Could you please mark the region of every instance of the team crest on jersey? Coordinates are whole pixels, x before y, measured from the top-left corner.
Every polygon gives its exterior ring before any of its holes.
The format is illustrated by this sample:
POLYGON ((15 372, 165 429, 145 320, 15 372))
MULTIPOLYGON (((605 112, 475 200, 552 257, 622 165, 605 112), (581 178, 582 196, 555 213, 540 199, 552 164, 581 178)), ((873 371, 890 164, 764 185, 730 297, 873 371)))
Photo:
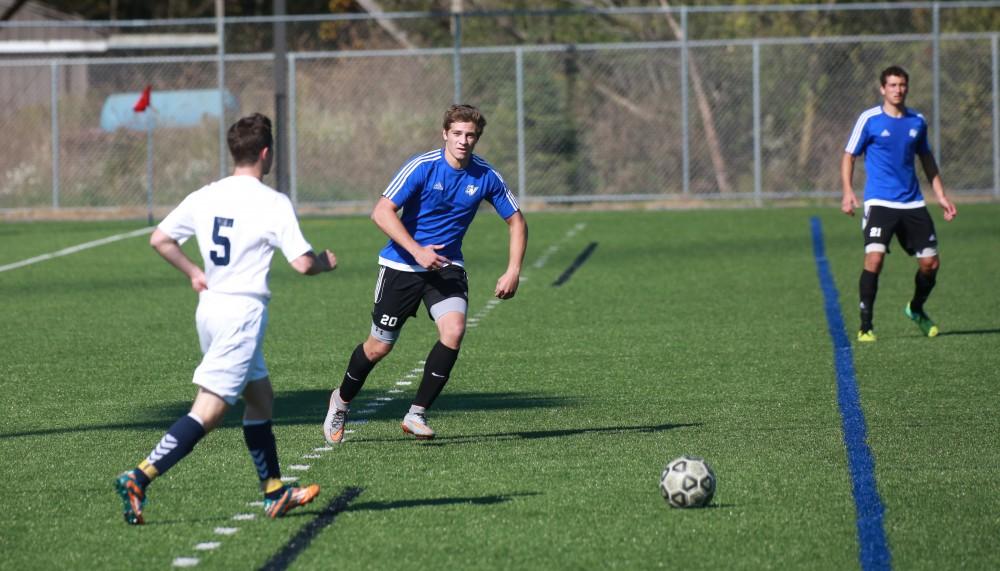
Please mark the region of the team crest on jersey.
POLYGON ((439 181, 433 185, 432 189, 441 191, 445 189, 444 188, 441 182, 439 181))
POLYGON ((909 132, 909 136, 912 138, 916 138, 917 134, 918 133, 916 129, 910 129, 909 132))
POLYGON ((472 196, 478 191, 478 187, 472 184, 468 185, 465 191, 467 195, 472 196))

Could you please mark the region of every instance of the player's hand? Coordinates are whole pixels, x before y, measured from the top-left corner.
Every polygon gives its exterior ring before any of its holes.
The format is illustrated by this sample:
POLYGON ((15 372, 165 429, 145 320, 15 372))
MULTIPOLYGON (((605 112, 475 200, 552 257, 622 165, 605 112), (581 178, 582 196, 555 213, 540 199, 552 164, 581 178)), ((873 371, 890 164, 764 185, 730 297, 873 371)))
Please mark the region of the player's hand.
POLYGON ((858 201, 854 192, 851 191, 844 194, 841 205, 841 211, 846 214, 853 217, 854 215, 854 209, 858 207, 859 205, 858 201))
POLYGON ((207 290, 207 280, 203 271, 199 267, 196 272, 191 276, 191 285, 194 291, 199 293, 203 291, 207 290))
POLYGON ((444 245, 429 245, 425 246, 421 246, 414 255, 416 262, 422 267, 428 270, 437 270, 451 264, 451 261, 447 258, 438 254, 437 251, 445 247, 444 245))
POLYGON ((498 279, 495 290, 495 296, 500 299, 510 299, 516 294, 519 284, 519 274, 514 272, 506 272, 498 279))
POLYGON ((940 205, 944 212, 944 217, 945 221, 949 222, 954 219, 957 215, 957 209, 953 202, 951 202, 948 198, 942 197, 939 201, 940 205))

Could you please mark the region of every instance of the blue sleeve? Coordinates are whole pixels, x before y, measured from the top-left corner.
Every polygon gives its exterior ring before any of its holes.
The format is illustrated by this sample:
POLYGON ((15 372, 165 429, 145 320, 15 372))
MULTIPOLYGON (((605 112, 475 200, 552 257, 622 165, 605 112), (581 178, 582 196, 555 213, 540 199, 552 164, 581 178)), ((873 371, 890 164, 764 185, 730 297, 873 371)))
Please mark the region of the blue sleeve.
POLYGON ((868 132, 868 127, 870 123, 870 119, 863 114, 857 121, 846 146, 845 151, 855 156, 862 155, 869 141, 868 132))
POLYGON ((509 190, 502 178, 496 171, 491 171, 493 175, 491 187, 489 192, 486 198, 501 217, 506 220, 520 209, 515 197, 509 190))
POLYGON ((397 206, 402 206, 411 195, 421 192, 426 170, 426 163, 422 163, 415 157, 406 163, 397 173, 386 189, 381 195, 390 200, 397 206))

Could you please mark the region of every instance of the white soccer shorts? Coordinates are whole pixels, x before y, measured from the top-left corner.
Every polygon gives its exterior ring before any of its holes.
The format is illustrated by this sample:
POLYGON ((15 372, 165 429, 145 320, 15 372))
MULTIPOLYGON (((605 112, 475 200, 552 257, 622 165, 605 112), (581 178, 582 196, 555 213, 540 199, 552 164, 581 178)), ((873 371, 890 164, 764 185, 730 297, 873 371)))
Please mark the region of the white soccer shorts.
POLYGON ((251 296, 220 294, 207 291, 201 293, 196 315, 196 325, 204 358, 194 372, 193 382, 224 399, 228 404, 233 405, 242 394, 247 383, 269 377, 262 349, 268 318, 267 302, 251 296))

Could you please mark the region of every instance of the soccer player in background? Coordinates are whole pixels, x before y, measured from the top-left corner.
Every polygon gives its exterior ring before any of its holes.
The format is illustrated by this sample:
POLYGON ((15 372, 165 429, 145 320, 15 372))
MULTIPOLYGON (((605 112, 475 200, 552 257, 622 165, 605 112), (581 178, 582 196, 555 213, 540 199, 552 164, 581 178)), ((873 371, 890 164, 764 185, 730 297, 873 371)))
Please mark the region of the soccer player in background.
POLYGON ((374 366, 392 350, 408 317, 415 316, 422 300, 438 329, 439 339, 427 355, 423 376, 412 404, 402 422, 403 431, 420 439, 434 438, 435 433, 428 424, 425 414, 447 382, 456 361, 466 328, 469 283, 463 266, 462 241, 483 199, 490 202, 509 227, 508 265, 495 286, 495 297, 507 300, 515 295, 527 242, 527 226, 516 200, 492 166, 473 152, 487 122, 478 109, 467 105, 453 105, 445 112, 443 126, 444 147, 414 156, 399 170, 375 206, 370 218, 390 239, 380 253, 370 332, 366 340, 354 349, 340 386, 332 392, 323 429, 327 443, 341 443, 350 402, 356 397, 374 366))
POLYGON ((952 221, 958 211, 946 194, 936 162, 928 143, 927 124, 923 116, 904 105, 908 90, 908 74, 900 66, 890 66, 880 73, 882 104, 864 111, 857 120, 846 147, 841 164, 841 175, 843 192, 841 211, 851 216, 859 204, 852 183, 855 158, 865 153, 866 182, 864 192, 864 217, 862 223, 865 246, 864 265, 859 284, 860 304, 860 327, 856 338, 861 342, 874 342, 876 338, 873 327, 873 312, 880 272, 894 234, 904 250, 918 261, 914 295, 903 311, 927 337, 935 337, 939 329, 924 310, 924 305, 934 286, 939 265, 938 243, 933 222, 925 204, 915 172, 915 157, 919 157, 924 172, 943 211, 945 221, 952 221))
POLYGON ((273 390, 262 352, 270 295, 267 280, 274 249, 280 249, 294 269, 302 274, 313 275, 335 269, 337 261, 330 249, 317 256, 302 234, 290 198, 263 184, 262 177, 270 171, 273 155, 271 123, 267 117, 255 113, 236 122, 228 131, 227 140, 235 165, 233 174, 190 194, 153 231, 149 244, 168 262, 189 277, 192 288, 200 294, 195 320, 204 357, 192 377, 198 389, 190 412, 176 420, 145 460, 116 479, 115 486, 124 503, 124 516, 127 524, 142 524, 147 485, 186 456, 201 439, 221 422, 227 409, 241 396, 244 400, 243 433, 264 494, 264 510, 269 517, 280 517, 291 509, 311 502, 320 492, 316 484, 301 488, 282 484, 272 421, 273 390), (189 259, 179 245, 194 234, 206 266, 203 270, 189 259))

